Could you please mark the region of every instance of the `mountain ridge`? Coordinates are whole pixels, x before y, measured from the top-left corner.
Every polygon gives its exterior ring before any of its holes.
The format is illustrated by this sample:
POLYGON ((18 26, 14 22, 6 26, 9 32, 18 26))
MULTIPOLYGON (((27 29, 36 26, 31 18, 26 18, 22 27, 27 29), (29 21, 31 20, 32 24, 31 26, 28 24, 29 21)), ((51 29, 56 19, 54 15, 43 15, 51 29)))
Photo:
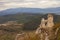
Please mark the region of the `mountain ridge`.
POLYGON ((60 12, 60 7, 52 8, 43 8, 45 9, 39 8, 26 8, 20 7, 22 8, 14 8, 8 9, 1 11, 0 10, 0 15, 4 15, 11 14, 15 14, 20 12, 21 13, 55 13, 59 14, 60 12))

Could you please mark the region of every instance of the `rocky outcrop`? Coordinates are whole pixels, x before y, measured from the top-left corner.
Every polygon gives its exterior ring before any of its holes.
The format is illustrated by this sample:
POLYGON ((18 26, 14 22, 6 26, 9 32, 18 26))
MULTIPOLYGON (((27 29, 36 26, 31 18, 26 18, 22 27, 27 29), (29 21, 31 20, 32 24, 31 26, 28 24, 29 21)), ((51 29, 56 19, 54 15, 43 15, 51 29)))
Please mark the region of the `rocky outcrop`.
POLYGON ((36 33, 37 34, 39 34, 40 38, 40 40, 54 40, 56 37, 57 33, 59 29, 56 29, 55 33, 53 30, 54 27, 53 16, 52 14, 48 14, 47 18, 48 17, 46 20, 43 18, 42 17, 41 24, 39 26, 41 27, 37 28, 36 33))

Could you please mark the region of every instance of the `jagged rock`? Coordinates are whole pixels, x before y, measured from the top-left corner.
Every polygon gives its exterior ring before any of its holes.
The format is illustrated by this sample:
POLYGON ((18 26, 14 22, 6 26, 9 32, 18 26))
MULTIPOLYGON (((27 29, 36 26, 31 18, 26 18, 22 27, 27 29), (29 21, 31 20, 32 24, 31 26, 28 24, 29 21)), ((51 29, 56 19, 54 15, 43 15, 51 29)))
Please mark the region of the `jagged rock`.
MULTIPOLYGON (((48 14, 47 18, 48 17, 46 20, 43 18, 42 17, 41 23, 39 28, 37 28, 36 33, 37 34, 41 35, 40 36, 40 40, 54 40, 54 39, 57 34, 58 33, 53 31, 54 25, 53 19, 53 15, 49 14, 48 14)), ((58 29, 57 28, 57 30, 58 30, 58 29)))

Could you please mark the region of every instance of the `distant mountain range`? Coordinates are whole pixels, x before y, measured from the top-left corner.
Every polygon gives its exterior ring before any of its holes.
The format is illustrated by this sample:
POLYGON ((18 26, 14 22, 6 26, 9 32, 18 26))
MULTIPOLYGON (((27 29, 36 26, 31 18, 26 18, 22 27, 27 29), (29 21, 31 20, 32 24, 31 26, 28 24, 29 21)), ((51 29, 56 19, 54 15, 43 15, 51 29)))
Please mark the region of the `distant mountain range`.
POLYGON ((55 13, 59 14, 60 12, 60 7, 55 7, 57 8, 43 8, 45 9, 39 8, 13 8, 1 11, 0 10, 0 15, 5 15, 10 14, 23 13, 55 13))

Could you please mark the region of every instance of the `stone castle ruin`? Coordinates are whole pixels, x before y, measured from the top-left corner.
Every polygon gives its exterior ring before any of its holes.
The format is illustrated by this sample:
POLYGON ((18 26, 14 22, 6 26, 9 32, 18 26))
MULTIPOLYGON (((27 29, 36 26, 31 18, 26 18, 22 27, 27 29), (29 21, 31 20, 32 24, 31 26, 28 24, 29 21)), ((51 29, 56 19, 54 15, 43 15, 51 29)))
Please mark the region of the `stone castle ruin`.
POLYGON ((52 14, 48 14, 47 18, 48 17, 46 20, 43 18, 42 17, 41 24, 38 26, 41 26, 37 28, 36 33, 37 34, 39 34, 40 38, 40 40, 54 40, 55 38, 56 33, 57 35, 58 28, 55 33, 53 30, 54 27, 53 16, 52 14))

